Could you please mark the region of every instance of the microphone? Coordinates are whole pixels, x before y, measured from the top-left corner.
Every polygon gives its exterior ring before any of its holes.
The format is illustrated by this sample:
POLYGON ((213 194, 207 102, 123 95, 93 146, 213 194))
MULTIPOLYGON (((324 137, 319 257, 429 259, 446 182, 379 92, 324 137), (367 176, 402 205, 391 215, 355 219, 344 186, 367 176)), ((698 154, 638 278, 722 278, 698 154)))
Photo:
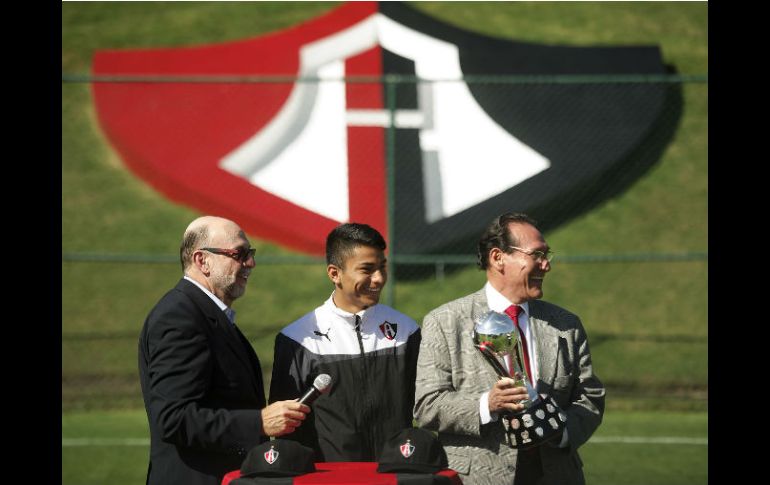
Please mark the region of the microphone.
POLYGON ((315 379, 312 385, 298 401, 299 403, 309 405, 313 403, 320 395, 330 391, 332 379, 328 374, 320 374, 315 379))

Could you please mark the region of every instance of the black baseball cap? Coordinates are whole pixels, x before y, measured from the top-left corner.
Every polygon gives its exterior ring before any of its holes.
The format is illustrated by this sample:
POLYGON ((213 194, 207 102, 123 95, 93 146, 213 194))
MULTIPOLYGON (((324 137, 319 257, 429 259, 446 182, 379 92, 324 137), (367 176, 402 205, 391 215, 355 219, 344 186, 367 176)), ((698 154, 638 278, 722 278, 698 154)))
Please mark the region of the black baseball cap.
POLYGON ((435 473, 448 467, 448 460, 445 452, 441 444, 432 432, 419 428, 406 428, 390 436, 379 454, 377 472, 388 472, 393 473, 397 472, 412 473, 435 473))
POLYGON ((277 439, 265 442, 252 448, 247 454, 240 468, 242 477, 281 477, 296 476, 317 471, 314 464, 314 452, 311 448, 304 446, 294 440, 277 439))

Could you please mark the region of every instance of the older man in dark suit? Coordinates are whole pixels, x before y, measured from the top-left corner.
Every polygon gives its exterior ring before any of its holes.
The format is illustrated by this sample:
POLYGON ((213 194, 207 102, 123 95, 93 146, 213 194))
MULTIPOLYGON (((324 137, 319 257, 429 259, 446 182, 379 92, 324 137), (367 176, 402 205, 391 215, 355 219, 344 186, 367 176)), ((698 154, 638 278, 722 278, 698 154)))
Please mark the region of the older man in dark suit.
POLYGON ((146 319, 139 340, 139 362, 140 380, 151 433, 150 460, 147 477, 147 485, 219 485, 225 473, 239 468, 248 450, 272 436, 279 436, 293 431, 304 419, 309 407, 293 401, 280 401, 266 407, 260 363, 251 345, 235 325, 235 313, 231 307, 232 302, 244 294, 249 276, 255 265, 254 252, 240 227, 232 221, 218 217, 204 216, 193 221, 185 231, 180 253, 184 276, 153 308, 146 319))
POLYGON ((605 388, 594 373, 586 333, 578 316, 555 305, 542 301, 544 276, 550 271, 551 251, 533 220, 524 214, 506 213, 494 220, 481 238, 478 250, 479 266, 486 271, 487 283, 481 290, 435 309, 424 318, 416 379, 415 417, 420 426, 436 431, 448 455, 449 467, 457 471, 465 485, 531 484, 566 485, 585 483, 577 448, 588 440, 601 422, 604 410, 605 388), (493 368, 473 345, 474 321, 490 310, 516 316, 523 335, 532 387, 539 393, 551 394, 566 416, 566 428, 562 435, 536 448, 520 451, 507 444, 504 412, 523 410, 521 401, 527 398, 527 387, 515 387, 512 378, 499 379, 493 368))

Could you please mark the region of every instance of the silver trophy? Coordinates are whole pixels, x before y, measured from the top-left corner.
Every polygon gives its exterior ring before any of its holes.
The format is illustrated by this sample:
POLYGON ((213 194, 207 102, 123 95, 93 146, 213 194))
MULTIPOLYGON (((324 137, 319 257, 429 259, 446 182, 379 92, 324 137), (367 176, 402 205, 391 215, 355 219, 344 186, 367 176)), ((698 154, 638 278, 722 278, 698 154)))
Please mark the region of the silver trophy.
POLYGON ((565 426, 566 417, 551 396, 538 395, 530 384, 531 380, 526 370, 520 334, 510 317, 503 313, 489 311, 476 320, 473 335, 474 345, 492 366, 499 378, 512 378, 517 386, 526 387, 528 398, 520 402, 526 407, 521 411, 514 413, 507 413, 503 422, 506 429, 506 435, 510 445, 522 449, 537 446, 560 435, 565 426))
POLYGON ((474 342, 476 347, 493 367, 500 378, 509 377, 515 381, 515 385, 527 388, 529 398, 521 402, 525 407, 529 407, 538 397, 530 385, 531 380, 526 371, 526 366, 523 361, 524 355, 522 348, 522 342, 518 330, 510 317, 503 313, 489 311, 476 321, 474 332, 474 342))

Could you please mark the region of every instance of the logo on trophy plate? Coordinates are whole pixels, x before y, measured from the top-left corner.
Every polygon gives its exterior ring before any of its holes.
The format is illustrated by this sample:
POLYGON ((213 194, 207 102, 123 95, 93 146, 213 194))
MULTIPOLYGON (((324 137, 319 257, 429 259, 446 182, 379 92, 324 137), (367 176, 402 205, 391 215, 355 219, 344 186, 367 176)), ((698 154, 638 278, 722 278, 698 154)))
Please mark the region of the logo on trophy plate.
POLYGON ((520 402, 526 407, 518 412, 505 413, 507 420, 503 420, 511 446, 521 449, 537 446, 558 436, 565 426, 566 416, 558 407, 553 398, 544 394, 537 394, 530 384, 531 380, 527 373, 523 358, 522 343, 518 330, 511 319, 504 313, 490 311, 476 319, 473 337, 474 345, 494 369, 499 378, 512 378, 517 386, 526 387, 529 398, 520 402))

